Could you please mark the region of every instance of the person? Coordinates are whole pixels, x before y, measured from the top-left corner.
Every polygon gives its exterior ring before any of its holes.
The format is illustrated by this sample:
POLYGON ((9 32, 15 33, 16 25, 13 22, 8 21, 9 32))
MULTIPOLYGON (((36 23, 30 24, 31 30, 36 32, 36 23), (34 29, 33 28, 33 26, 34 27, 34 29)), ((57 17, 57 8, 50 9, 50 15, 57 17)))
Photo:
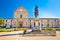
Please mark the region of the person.
POLYGON ((31 29, 31 24, 30 27, 31 29))
POLYGON ((26 30, 24 30, 23 35, 23 37, 26 33, 26 30))

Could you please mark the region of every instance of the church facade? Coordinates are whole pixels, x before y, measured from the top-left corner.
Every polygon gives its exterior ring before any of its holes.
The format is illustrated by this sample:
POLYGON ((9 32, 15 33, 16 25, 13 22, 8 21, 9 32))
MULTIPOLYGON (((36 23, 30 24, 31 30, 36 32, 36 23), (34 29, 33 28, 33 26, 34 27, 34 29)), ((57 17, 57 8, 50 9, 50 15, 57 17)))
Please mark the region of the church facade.
POLYGON ((28 17, 28 13, 26 9, 24 7, 20 7, 18 8, 17 9, 14 13, 14 18, 12 19, 4 19, 4 26, 6 26, 6 28, 15 27, 26 27, 30 28, 39 27, 37 28, 41 27, 44 28, 42 27, 47 27, 49 23, 49 27, 58 27, 58 18, 30 18, 28 17))

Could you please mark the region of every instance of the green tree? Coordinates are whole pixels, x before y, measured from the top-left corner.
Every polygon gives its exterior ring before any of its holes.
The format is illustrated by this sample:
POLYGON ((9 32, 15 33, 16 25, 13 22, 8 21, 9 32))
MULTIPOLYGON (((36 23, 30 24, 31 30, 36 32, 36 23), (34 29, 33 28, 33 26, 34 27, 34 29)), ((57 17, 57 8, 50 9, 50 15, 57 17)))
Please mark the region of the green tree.
POLYGON ((51 26, 50 25, 49 21, 48 23, 47 21, 47 27, 51 26))
POLYGON ((2 19, 0 19, 0 28, 3 27, 4 24, 4 20, 2 19))
POLYGON ((36 4, 35 9, 35 13, 34 11, 35 15, 35 18, 37 18, 38 14, 38 6, 36 4))

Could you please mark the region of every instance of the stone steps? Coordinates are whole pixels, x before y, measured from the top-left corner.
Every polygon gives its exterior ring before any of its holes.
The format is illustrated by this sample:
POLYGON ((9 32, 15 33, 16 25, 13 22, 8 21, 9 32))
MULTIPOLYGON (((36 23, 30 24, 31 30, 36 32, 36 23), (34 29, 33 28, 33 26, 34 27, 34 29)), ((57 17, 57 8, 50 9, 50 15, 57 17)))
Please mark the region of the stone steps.
POLYGON ((40 30, 40 28, 38 27, 33 27, 32 30, 40 30))
POLYGON ((27 34, 24 35, 26 36, 51 36, 56 35, 55 32, 51 31, 40 31, 42 32, 35 30, 37 31, 32 31, 31 33, 27 34))

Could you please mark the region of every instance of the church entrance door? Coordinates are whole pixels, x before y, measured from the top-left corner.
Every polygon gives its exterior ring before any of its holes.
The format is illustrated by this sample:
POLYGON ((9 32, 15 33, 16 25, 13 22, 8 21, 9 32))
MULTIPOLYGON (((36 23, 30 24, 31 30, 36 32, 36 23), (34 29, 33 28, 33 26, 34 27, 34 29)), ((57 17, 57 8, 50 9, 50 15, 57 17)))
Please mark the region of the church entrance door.
POLYGON ((19 21, 19 27, 23 27, 23 22, 21 21, 19 21))
POLYGON ((20 27, 22 27, 22 24, 20 24, 20 27))

